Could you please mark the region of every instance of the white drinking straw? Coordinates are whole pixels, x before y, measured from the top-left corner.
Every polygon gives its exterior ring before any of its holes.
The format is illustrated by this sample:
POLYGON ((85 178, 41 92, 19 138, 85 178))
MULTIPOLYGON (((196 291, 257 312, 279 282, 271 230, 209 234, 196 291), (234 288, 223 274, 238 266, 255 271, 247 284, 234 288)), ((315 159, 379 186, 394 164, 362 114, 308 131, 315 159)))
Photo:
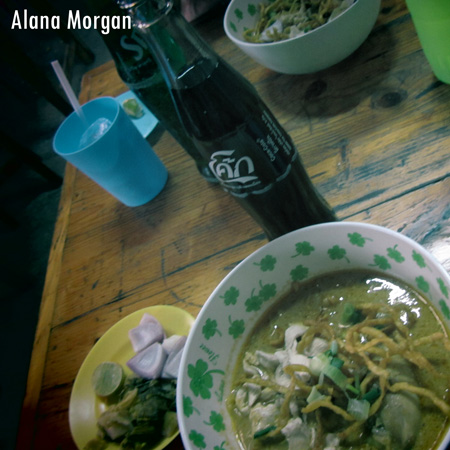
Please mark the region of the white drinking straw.
POLYGON ((65 92, 68 99, 75 111, 82 120, 86 122, 86 119, 81 109, 81 106, 62 68, 58 60, 50 62, 65 92))

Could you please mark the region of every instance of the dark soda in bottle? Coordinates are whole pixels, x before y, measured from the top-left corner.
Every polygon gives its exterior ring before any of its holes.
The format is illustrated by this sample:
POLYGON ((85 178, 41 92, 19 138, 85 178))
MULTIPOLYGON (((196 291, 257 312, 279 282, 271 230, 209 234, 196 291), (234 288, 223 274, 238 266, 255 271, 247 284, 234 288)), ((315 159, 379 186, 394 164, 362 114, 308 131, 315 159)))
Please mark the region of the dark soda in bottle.
POLYGON ((209 159, 209 167, 221 184, 257 222, 263 229, 269 240, 304 226, 336 220, 336 216, 314 187, 301 162, 299 154, 292 141, 249 82, 223 60, 201 39, 193 28, 182 16, 171 10, 167 1, 143 0, 136 3, 129 9, 132 17, 141 30, 168 83, 181 120, 187 132, 205 159, 209 159), (184 56, 177 61, 167 56, 161 43, 168 34, 181 48, 184 56))

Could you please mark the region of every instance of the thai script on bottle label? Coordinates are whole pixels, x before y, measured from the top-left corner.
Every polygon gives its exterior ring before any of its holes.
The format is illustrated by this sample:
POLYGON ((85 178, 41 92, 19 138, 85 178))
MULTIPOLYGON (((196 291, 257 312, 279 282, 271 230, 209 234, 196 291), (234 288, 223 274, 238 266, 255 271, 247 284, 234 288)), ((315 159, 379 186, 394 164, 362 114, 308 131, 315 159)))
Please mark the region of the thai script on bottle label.
MULTIPOLYGON (((273 164, 278 163, 281 159, 281 163, 276 166, 282 168, 281 173, 277 173, 269 183, 263 183, 258 174, 258 166, 261 167, 261 161, 254 161, 250 155, 243 155, 243 149, 235 149, 219 150, 213 153, 210 158, 209 166, 214 175, 218 178, 225 189, 233 195, 241 197, 245 197, 249 194, 261 194, 269 190, 274 183, 286 177, 290 170, 291 164, 297 155, 297 151, 286 136, 284 132, 272 118, 268 112, 264 111, 261 117, 262 121, 266 128, 266 133, 254 138, 258 148, 266 154, 268 160, 273 164)), ((266 162, 265 165, 270 164, 266 162)))
POLYGON ((254 172, 254 164, 251 158, 247 156, 245 156, 238 158, 234 157, 235 150, 223 150, 213 153, 210 160, 209 167, 216 177, 221 180, 224 185, 237 183, 243 185, 247 185, 258 180, 258 178, 254 172))

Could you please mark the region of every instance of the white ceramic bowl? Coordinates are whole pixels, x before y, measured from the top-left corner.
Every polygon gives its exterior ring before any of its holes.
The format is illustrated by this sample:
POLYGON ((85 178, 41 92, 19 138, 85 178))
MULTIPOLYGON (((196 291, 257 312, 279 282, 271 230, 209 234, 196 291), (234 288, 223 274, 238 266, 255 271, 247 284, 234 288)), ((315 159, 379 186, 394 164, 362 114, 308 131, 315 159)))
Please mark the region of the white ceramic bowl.
POLYGON ((336 18, 317 28, 301 36, 282 41, 270 43, 250 43, 244 40, 243 33, 246 29, 253 28, 258 20, 258 5, 262 0, 231 0, 224 17, 224 28, 227 35, 238 47, 257 62, 266 67, 277 72, 288 74, 303 74, 316 72, 329 67, 341 61, 351 54, 366 40, 376 21, 380 8, 380 0, 358 0, 349 8, 336 18))
MULTIPOLYGON (((233 370, 242 345, 254 325, 263 314, 290 285, 293 279, 306 279, 314 276, 339 270, 357 268, 374 269, 402 280, 423 293, 432 302, 446 324, 450 327, 450 276, 436 260, 422 247, 407 237, 382 227, 366 224, 347 222, 335 222, 308 227, 290 233, 270 242, 249 256, 230 272, 212 293, 199 314, 189 335, 181 364, 177 393, 177 405, 179 426, 185 448, 189 450, 208 449, 238 449, 231 427, 225 401, 229 392, 230 375, 233 370), (276 285, 276 294, 271 301, 264 302, 259 310, 247 312, 245 301, 267 284, 276 285), (309 251, 298 252, 301 247, 309 251)), ((438 450, 444 450, 450 441, 449 432, 438 450)))

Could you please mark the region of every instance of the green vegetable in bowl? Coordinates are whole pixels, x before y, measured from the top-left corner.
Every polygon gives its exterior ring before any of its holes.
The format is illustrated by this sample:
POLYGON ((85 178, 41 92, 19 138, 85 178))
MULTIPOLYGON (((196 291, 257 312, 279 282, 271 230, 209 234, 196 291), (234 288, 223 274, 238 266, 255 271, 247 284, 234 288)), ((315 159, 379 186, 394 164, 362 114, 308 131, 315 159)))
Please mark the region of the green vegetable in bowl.
POLYGON ((84 450, 102 450, 107 443, 114 442, 127 449, 140 450, 153 447, 164 438, 173 435, 177 428, 176 411, 176 380, 162 379, 147 380, 139 377, 132 376, 127 378, 119 397, 119 402, 109 407, 99 418, 97 423, 99 429, 100 437, 90 441, 84 450))
POLYGON ((166 413, 176 413, 175 399, 176 393, 176 382, 172 380, 159 379, 153 380, 145 380, 141 378, 130 378, 128 388, 132 392, 136 391, 136 400, 129 406, 128 413, 134 427, 125 435, 125 439, 122 442, 122 446, 126 448, 132 448, 143 443, 155 443, 163 438, 162 431, 164 428, 166 413))

